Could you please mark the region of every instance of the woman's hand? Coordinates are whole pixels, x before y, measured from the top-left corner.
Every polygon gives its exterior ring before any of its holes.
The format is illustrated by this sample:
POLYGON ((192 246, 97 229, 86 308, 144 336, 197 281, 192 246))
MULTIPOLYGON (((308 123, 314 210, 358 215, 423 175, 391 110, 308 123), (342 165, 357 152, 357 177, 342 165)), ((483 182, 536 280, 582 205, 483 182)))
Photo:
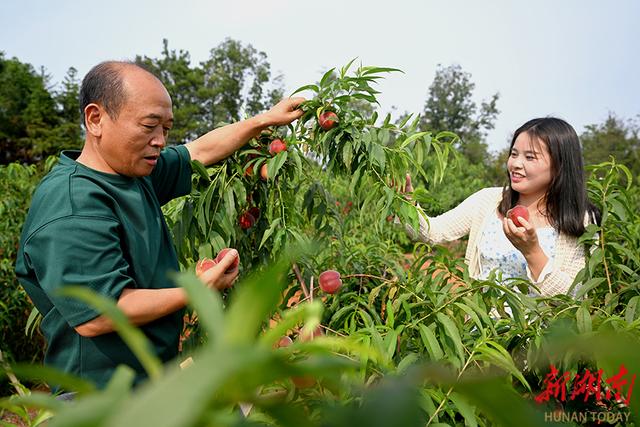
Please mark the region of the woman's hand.
POLYGON ((516 226, 510 218, 506 217, 503 220, 503 230, 505 235, 508 239, 525 257, 529 254, 540 248, 540 247, 535 227, 523 218, 521 217, 518 218, 522 226, 516 226))
POLYGON ((549 260, 547 256, 544 252, 539 243, 535 227, 523 218, 519 216, 518 221, 523 225, 520 227, 516 226, 510 218, 503 218, 503 231, 510 242, 522 253, 526 260, 533 279, 537 281, 540 274, 549 260))

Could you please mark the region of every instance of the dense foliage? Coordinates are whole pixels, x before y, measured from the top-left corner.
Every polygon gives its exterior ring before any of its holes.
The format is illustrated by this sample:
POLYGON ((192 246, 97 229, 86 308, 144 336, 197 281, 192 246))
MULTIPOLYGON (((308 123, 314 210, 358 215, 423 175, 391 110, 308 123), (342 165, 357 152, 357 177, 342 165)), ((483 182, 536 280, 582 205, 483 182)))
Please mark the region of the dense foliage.
MULTIPOLYGON (((537 297, 527 294, 528 282, 494 275, 484 282, 471 279, 462 260, 461 245, 433 246, 411 243, 393 218, 416 225, 416 211, 401 190, 406 171, 419 178, 414 197, 432 214, 450 208, 477 188, 491 184, 469 158, 453 151, 460 143, 457 134, 421 128, 420 118, 407 115, 399 120, 377 116, 375 82, 396 69, 350 65, 329 71, 316 83, 303 87, 310 99, 302 106, 306 114, 293 126, 268 130, 225 161, 208 168, 194 162, 193 192, 164 208, 184 271, 175 279, 191 296, 192 309, 186 319, 180 359, 184 367, 159 365, 144 337, 122 319, 114 304, 78 287, 67 292, 96 306, 113 318, 119 331, 148 370, 150 382, 132 390, 132 371, 122 366, 105 390, 95 390, 91 384, 32 365, 3 366, 16 394, 0 400, 0 407, 32 426, 54 415, 49 425, 247 426, 252 425, 314 426, 329 425, 542 425, 551 411, 610 414, 622 420, 637 416, 638 393, 627 404, 611 399, 533 401, 543 392, 551 364, 572 375, 603 369, 602 388, 623 363, 631 375, 639 373, 640 327, 640 193, 629 169, 615 160, 604 159, 590 171, 589 197, 603 212, 603 224, 590 226, 581 241, 591 250, 575 296, 537 297), (211 293, 192 274, 196 259, 213 256, 224 247, 239 248, 242 279, 230 292, 211 293), (19 381, 51 381, 79 393, 76 404, 69 405, 43 393, 27 390, 19 381), (333 295, 318 289, 319 273, 330 269, 340 272, 343 286, 333 295), (287 146, 281 152, 268 149, 275 138, 287 146), (335 114, 333 125, 324 126, 321 117, 328 112, 335 114)), ((28 196, 41 174, 36 167, 13 164, 0 169, 3 197, 0 206, 12 219, 3 222, 3 289, 13 301, 4 308, 7 320, 26 316, 30 310, 12 275, 18 231, 28 205, 28 196)), ((158 68, 168 84, 188 98, 184 82, 192 79, 192 88, 199 88, 205 75, 189 64, 188 53, 168 51, 166 44, 162 59, 138 58, 149 66, 158 68)), ((244 100, 244 112, 259 107, 256 99, 266 99, 259 90, 244 100)), ((258 53, 229 41, 220 48, 250 56, 258 53)), ((15 350, 18 337, 3 336, 3 356, 15 350)), ((232 61, 241 74, 258 72, 244 61, 232 61)), ((188 101, 176 101, 176 110, 191 117, 188 101)), ((2 331, 23 333, 23 324, 12 324, 2 331)), ((224 111, 216 116, 235 121, 239 116, 224 111)), ((178 139, 193 137, 186 125, 178 139)), ((459 69, 452 69, 455 78, 468 79, 459 69)), ((30 360, 11 353, 9 359, 30 360)))

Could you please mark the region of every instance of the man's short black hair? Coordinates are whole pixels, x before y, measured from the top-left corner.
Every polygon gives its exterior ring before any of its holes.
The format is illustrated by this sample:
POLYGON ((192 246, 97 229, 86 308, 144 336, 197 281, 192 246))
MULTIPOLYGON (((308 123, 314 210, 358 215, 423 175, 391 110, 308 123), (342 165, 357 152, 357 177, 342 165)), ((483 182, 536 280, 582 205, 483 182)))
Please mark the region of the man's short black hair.
POLYGON ((96 65, 87 73, 82 82, 79 97, 82 120, 84 124, 84 111, 87 105, 94 103, 101 105, 112 119, 116 119, 127 98, 127 94, 124 85, 123 70, 127 67, 136 67, 145 71, 151 72, 144 67, 132 61, 106 61, 96 65))

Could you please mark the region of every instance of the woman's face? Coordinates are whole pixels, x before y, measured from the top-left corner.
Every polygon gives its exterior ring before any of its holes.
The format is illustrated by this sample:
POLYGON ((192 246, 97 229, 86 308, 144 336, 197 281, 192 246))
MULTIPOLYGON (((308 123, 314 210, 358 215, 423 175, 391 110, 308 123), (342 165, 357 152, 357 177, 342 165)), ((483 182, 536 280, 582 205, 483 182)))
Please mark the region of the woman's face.
POLYGON ((552 177, 552 168, 550 155, 545 142, 538 140, 533 140, 527 132, 523 132, 516 138, 507 162, 507 167, 509 174, 512 189, 518 192, 521 196, 525 196, 530 199, 536 199, 544 196, 551 181, 552 177))

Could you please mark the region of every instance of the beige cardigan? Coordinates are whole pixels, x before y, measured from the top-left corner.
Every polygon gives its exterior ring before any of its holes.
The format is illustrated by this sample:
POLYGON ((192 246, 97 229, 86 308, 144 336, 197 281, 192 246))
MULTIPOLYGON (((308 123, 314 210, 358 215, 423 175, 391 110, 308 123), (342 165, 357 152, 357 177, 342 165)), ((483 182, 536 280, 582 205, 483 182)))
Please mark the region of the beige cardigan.
MULTIPOLYGON (((495 215, 502 196, 502 187, 484 188, 470 196, 456 207, 447 212, 435 217, 426 219, 422 210, 418 207, 420 226, 419 236, 415 236, 415 231, 409 227, 406 227, 410 235, 423 241, 433 243, 456 240, 468 234, 469 238, 465 256, 465 261, 468 266, 471 277, 477 278, 480 274, 479 242, 489 215, 495 215)), ((583 246, 578 244, 578 238, 560 233, 556 241, 555 256, 552 264, 545 267, 538 281, 532 281, 540 290, 541 294, 547 296, 567 293, 577 274, 585 265, 585 254, 583 246)))

